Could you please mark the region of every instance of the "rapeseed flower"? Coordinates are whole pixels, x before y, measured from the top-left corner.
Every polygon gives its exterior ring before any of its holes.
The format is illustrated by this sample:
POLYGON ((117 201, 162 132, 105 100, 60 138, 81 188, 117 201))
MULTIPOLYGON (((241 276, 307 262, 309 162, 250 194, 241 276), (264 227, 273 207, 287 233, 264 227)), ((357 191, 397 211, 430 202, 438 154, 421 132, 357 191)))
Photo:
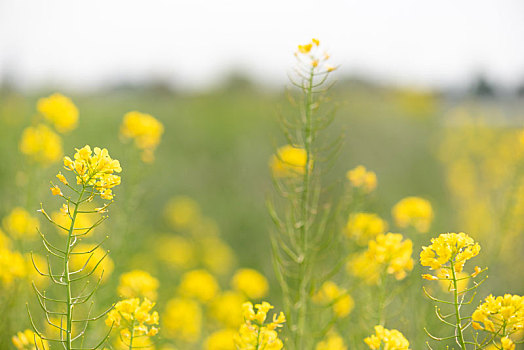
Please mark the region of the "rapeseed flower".
POLYGON ((27 274, 26 261, 21 253, 4 248, 5 249, 0 249, 0 284, 5 288, 12 285, 13 282, 17 279, 24 278, 27 274))
POLYGON ((36 350, 37 348, 41 350, 49 350, 49 345, 47 341, 40 338, 40 336, 29 329, 19 332, 11 338, 13 344, 17 350, 36 350))
POLYGON ((360 212, 361 213, 352 213, 349 217, 348 221, 345 228, 345 232, 347 236, 356 239, 359 244, 366 244, 369 240, 374 239, 377 235, 385 233, 387 229, 387 222, 379 217, 377 214, 360 212))
POLYGON ((43 124, 38 124, 38 125, 25 128, 22 134, 19 147, 20 152, 31 158, 33 160, 43 165, 47 165, 59 161, 63 154, 62 141, 60 137, 47 126, 43 124))
POLYGON ((163 235, 163 236, 156 238, 154 244, 155 253, 159 260, 170 267, 177 270, 183 270, 193 268, 196 263, 196 253, 194 244, 189 240, 181 236, 163 235))
POLYGON ((351 259, 347 266, 348 271, 361 278, 371 284, 377 284, 382 273, 393 274, 397 280, 405 279, 408 271, 413 270, 413 259, 411 258, 412 250, 412 241, 408 239, 403 240, 403 235, 394 233, 378 234, 375 240, 369 241, 367 250, 351 259))
POLYGON ((166 219, 173 229, 180 230, 189 229, 198 222, 201 218, 200 208, 197 202, 192 198, 185 196, 178 196, 173 198, 167 203, 164 211, 166 219))
POLYGON ((237 349, 235 345, 234 338, 236 331, 229 329, 224 329, 217 331, 213 332, 205 341, 204 350, 235 350, 237 349))
POLYGON ((211 301, 219 292, 219 286, 215 278, 210 273, 205 270, 199 269, 201 270, 195 270, 185 273, 182 277, 178 290, 180 294, 185 297, 195 298, 204 303, 211 301))
POLYGON ((76 175, 77 184, 81 184, 84 186, 92 186, 95 191, 104 199, 111 200, 113 197, 112 188, 120 184, 121 180, 120 176, 114 173, 120 173, 122 169, 118 160, 112 159, 106 149, 94 148, 94 155, 89 145, 87 145, 80 149, 76 149, 74 157, 74 161, 69 157, 64 157, 64 168, 68 170, 73 171, 76 175))
POLYGON ((429 269, 436 270, 442 268, 449 268, 452 264, 456 272, 461 272, 466 261, 479 254, 480 246, 470 237, 466 234, 461 232, 462 233, 443 233, 437 238, 431 238, 431 245, 427 247, 422 247, 422 251, 420 254, 420 261, 423 266, 431 267, 429 269))
POLYGON ((230 272, 236 261, 234 253, 230 246, 223 242, 219 237, 205 237, 198 240, 198 246, 201 257, 201 261, 205 268, 206 268, 215 274, 223 275, 230 272))
POLYGON ((142 160, 149 163, 154 160, 154 151, 160 142, 164 129, 163 124, 151 115, 135 111, 125 113, 120 132, 124 138, 133 139, 136 147, 142 150, 142 160))
POLYGON ((375 328, 375 333, 364 339, 364 341, 370 349, 375 350, 381 349, 394 350, 409 350, 409 344, 408 340, 404 337, 402 333, 395 329, 391 330, 386 329, 382 326, 378 325, 375 328))
POLYGON ((347 348, 345 344, 343 338, 337 333, 333 331, 329 332, 326 338, 318 343, 317 344, 315 348, 315 350, 347 350, 347 348))
POLYGON ((132 270, 132 271, 125 273, 120 276, 120 281, 116 292, 123 298, 132 298, 143 297, 152 300, 156 300, 157 296, 157 291, 159 284, 158 280, 145 271, 139 270, 132 270))
POLYGON ((407 197, 396 203, 392 210, 392 214, 396 224, 399 228, 414 227, 419 233, 425 233, 428 231, 433 220, 434 215, 432 207, 430 202, 422 198, 416 197, 407 197))
POLYGON ((269 288, 269 286, 266 278, 256 270, 244 268, 245 269, 239 269, 234 275, 231 281, 231 284, 234 289, 243 293, 250 299, 259 299, 266 296, 269 288))
MULTIPOLYGON (((296 177, 305 173, 307 161, 307 154, 305 149, 296 147, 290 145, 286 145, 277 149, 277 153, 271 157, 270 166, 274 177, 296 177)), ((312 160, 308 160, 311 167, 313 165, 312 160)))
POLYGON ((61 133, 69 132, 77 127, 79 113, 77 108, 71 100, 71 99, 59 93, 55 93, 47 97, 39 99, 37 103, 37 110, 48 120, 53 123, 56 129, 61 133))
POLYGON ((241 325, 237 334, 235 335, 234 340, 238 350, 252 350, 256 349, 279 350, 283 348, 283 343, 278 337, 277 329, 281 327, 286 320, 282 311, 278 316, 273 314, 273 320, 269 323, 265 323, 268 311, 274 307, 265 301, 260 304, 256 304, 253 308, 253 303, 247 302, 243 304, 245 322, 241 325))
POLYGON ((33 237, 37 235, 38 219, 34 217, 22 207, 15 207, 2 221, 3 226, 6 231, 14 238, 19 239, 29 238, 33 237))
POLYGON ((335 315, 340 318, 347 317, 353 309, 355 304, 353 298, 349 295, 345 289, 340 288, 337 284, 332 281, 325 281, 322 285, 318 291, 313 297, 313 301, 316 303, 323 304, 332 308, 335 315))
POLYGON ((515 332, 524 330, 524 297, 516 295, 506 294, 505 295, 496 297, 489 295, 472 314, 472 324, 475 329, 481 329, 502 336, 510 335, 515 332))
POLYGON ((163 320, 162 324, 164 333, 167 337, 181 340, 190 343, 197 342, 200 337, 202 325, 202 312, 200 304, 196 301, 188 298, 175 298, 168 301, 165 311, 163 315, 163 320))
POLYGON ((243 321, 243 311, 242 306, 247 300, 245 294, 235 291, 225 291, 214 298, 210 304, 209 313, 213 318, 221 323, 225 327, 237 329, 243 321))
POLYGON ((368 171, 364 166, 360 165, 355 168, 347 172, 346 176, 352 186, 356 188, 359 188, 368 193, 373 191, 377 185, 377 177, 374 171, 368 171))

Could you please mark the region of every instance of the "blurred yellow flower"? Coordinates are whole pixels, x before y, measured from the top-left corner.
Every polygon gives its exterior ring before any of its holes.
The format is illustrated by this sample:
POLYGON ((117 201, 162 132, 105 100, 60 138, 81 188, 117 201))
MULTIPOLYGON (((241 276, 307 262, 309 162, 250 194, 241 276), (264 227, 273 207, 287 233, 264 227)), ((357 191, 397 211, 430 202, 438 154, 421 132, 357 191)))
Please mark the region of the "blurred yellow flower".
POLYGON ((216 274, 220 274, 222 275, 230 272, 236 260, 232 249, 218 237, 206 237, 198 241, 202 262, 206 268, 216 274))
POLYGON ((466 261, 479 254, 480 246, 470 237, 466 234, 461 232, 462 233, 443 233, 437 238, 431 238, 431 245, 427 247, 423 246, 420 255, 420 262, 422 266, 426 266, 433 270, 439 269, 443 267, 449 267, 453 265, 456 272, 461 272, 466 261))
POLYGON ((343 338, 337 333, 332 331, 328 333, 327 337, 316 345, 315 350, 347 350, 347 348, 344 343, 344 342, 343 338))
POLYGON ((235 345, 234 338, 236 331, 229 329, 225 329, 213 332, 205 341, 204 350, 235 350, 237 349, 235 345))
POLYGON ((207 271, 201 269, 199 270, 195 270, 185 273, 182 277, 178 290, 181 295, 185 297, 193 297, 204 303, 208 302, 216 296, 219 291, 219 286, 215 278, 207 271))
POLYGON ((360 212, 361 213, 352 213, 349 217, 348 221, 345 228, 345 232, 347 236, 356 239, 359 244, 366 244, 370 239, 374 239, 377 235, 385 233, 387 229, 387 225, 386 221, 380 218, 377 214, 360 212))
POLYGON ((375 333, 368 337, 364 339, 364 341, 370 349, 375 350, 381 349, 396 350, 409 350, 409 344, 408 340, 404 337, 402 333, 395 329, 391 330, 386 329, 382 326, 378 325, 375 328, 375 333))
POLYGON ((96 267, 91 276, 97 280, 101 278, 101 282, 105 282, 114 270, 114 264, 111 258, 107 255, 106 251, 94 244, 89 244, 81 243, 73 248, 73 253, 70 257, 71 270, 79 270, 84 268, 84 274, 90 273, 96 267), (88 254, 77 254, 80 253, 86 253, 89 252, 88 254))
POLYGON ((195 248, 191 241, 183 237, 179 236, 164 235, 155 239, 154 246, 155 244, 155 253, 159 260, 170 267, 179 270, 189 269, 196 265, 195 248))
POLYGON ((413 259, 411 258, 412 250, 412 241, 408 239, 404 240, 402 234, 390 233, 378 235, 375 240, 369 241, 367 250, 350 259, 347 265, 347 271, 363 279, 368 283, 373 284, 377 284, 382 273, 393 274, 398 281, 406 277, 408 271, 413 270, 413 259))
POLYGON ((2 287, 6 288, 12 284, 16 280, 14 279, 23 278, 27 275, 26 260, 21 253, 7 249, 0 249, 0 280, 2 287))
POLYGON ((40 336, 29 329, 27 329, 22 332, 18 332, 15 336, 12 337, 12 342, 17 350, 36 350, 37 348, 41 350, 49 350, 49 346, 47 341, 40 338, 40 336), (34 344, 36 339, 36 345, 34 344))
POLYGON ((6 231, 10 235, 14 238, 18 239, 29 238, 33 237, 37 235, 37 228, 39 223, 37 219, 29 214, 24 208, 20 207, 15 207, 2 221, 3 226, 6 231))
POLYGON ((234 275, 231 281, 231 284, 234 289, 243 293, 250 299, 259 299, 267 295, 269 287, 268 283, 266 278, 256 270, 244 268, 245 269, 239 269, 234 275))
POLYGON ((433 210, 430 202, 424 199, 417 197, 406 197, 393 206, 392 213, 393 217, 397 226, 401 228, 405 228, 411 226, 421 233, 426 233, 429 229, 434 217, 433 210))
POLYGON ((340 288, 337 284, 332 281, 325 281, 321 287, 313 297, 313 302, 320 304, 324 304, 332 307, 334 313, 337 317, 341 318, 345 317, 350 314, 354 307, 354 302, 353 298, 349 295, 345 289, 340 288))
POLYGON ((116 292, 123 298, 133 298, 142 297, 151 300, 156 300, 157 296, 157 290, 159 286, 159 281, 155 278, 145 271, 139 270, 135 270, 125 273, 120 276, 120 281, 116 292))
MULTIPOLYGON (((307 154, 305 149, 294 147, 290 145, 286 145, 277 149, 277 154, 272 156, 270 163, 270 167, 274 176, 277 177, 295 177, 304 174, 305 172, 307 161, 307 154)), ((310 159, 310 166, 312 166, 312 162, 310 159)))
POLYGON ((243 320, 243 311, 242 307, 243 303, 247 301, 244 294, 234 291, 225 291, 212 300, 209 310, 211 316, 218 321, 225 327, 238 329, 243 320))
POLYGON ((237 334, 235 335, 234 340, 238 350, 248 350, 260 348, 270 350, 279 350, 283 348, 283 343, 278 337, 277 329, 281 327, 286 320, 282 311, 278 316, 273 314, 273 321, 269 323, 265 323, 268 311, 274 307, 265 301, 260 304, 256 304, 253 308, 253 303, 247 302, 243 304, 245 323, 242 324, 237 334))
POLYGON ((43 124, 36 125, 38 126, 24 128, 19 145, 20 152, 30 157, 31 159, 44 165, 48 165, 55 162, 59 161, 63 154, 62 143, 60 136, 55 133, 47 126, 43 124))
POLYGON ((71 100, 71 99, 59 93, 55 93, 45 98, 40 98, 37 103, 37 110, 47 119, 54 124, 55 128, 62 133, 68 132, 76 128, 78 123, 78 117, 79 113, 77 108, 71 100))
POLYGON ((202 311, 198 302, 194 300, 185 298, 175 298, 168 301, 163 317, 163 322, 162 324, 165 336, 169 338, 177 339, 191 343, 198 341, 201 332, 202 322, 202 311))
POLYGON ((366 192, 372 192, 376 188, 377 184, 377 179, 376 174, 372 171, 368 171, 364 166, 360 165, 355 168, 347 172, 346 176, 349 181, 353 187, 362 189, 366 192))
POLYGON ((191 228, 195 224, 200 220, 201 216, 200 212, 200 208, 197 202, 193 199, 189 197, 185 196, 175 196, 167 203, 164 211, 166 219, 173 229, 178 230, 182 230, 191 228))
POLYGON ((120 130, 121 134, 124 138, 129 138, 134 139, 135 146, 143 151, 142 156, 142 160, 145 162, 152 162, 154 159, 154 151, 160 142, 160 140, 164 131, 164 127, 162 123, 152 116, 148 114, 133 111, 125 114, 120 130))

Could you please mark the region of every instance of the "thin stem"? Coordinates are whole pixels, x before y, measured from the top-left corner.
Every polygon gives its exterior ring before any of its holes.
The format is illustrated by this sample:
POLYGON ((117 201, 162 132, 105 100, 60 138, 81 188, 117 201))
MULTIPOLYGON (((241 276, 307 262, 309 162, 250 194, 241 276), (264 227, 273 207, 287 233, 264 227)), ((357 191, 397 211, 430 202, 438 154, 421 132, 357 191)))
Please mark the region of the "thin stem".
POLYGON ((453 289, 454 297, 454 302, 456 321, 456 334, 457 338, 456 339, 457 343, 461 348, 462 350, 466 350, 466 347, 462 331, 459 300, 459 296, 456 273, 454 264, 451 260, 451 266, 452 278, 454 290, 453 289))
POLYGON ((132 350, 133 348, 133 344, 132 346, 133 342, 135 329, 135 322, 137 321, 133 320, 133 322, 131 326, 131 332, 129 344, 129 348, 127 349, 132 350))

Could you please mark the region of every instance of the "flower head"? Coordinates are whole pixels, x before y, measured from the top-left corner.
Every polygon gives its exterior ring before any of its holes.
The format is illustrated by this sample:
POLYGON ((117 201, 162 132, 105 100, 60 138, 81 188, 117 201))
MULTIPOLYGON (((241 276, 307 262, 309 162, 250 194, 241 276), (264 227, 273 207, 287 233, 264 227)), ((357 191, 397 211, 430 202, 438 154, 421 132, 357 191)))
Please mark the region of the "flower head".
POLYGON ((143 161, 148 162, 152 162, 154 159, 154 151, 160 142, 164 129, 163 124, 151 115, 135 111, 125 114, 121 127, 121 135, 125 138, 129 138, 134 139, 136 147, 143 151, 142 156, 143 161))
POLYGON ((38 125, 25 128, 22 134, 19 146, 20 152, 31 158, 33 160, 43 165, 47 165, 59 161, 63 154, 62 143, 61 137, 54 132, 49 127, 44 124, 38 124, 38 125))
POLYGON ((515 332, 524 330, 524 297, 516 295, 504 294, 506 295, 496 297, 489 295, 472 314, 472 324, 475 329, 482 329, 492 333, 497 334, 502 336, 509 335, 515 332))
MULTIPOLYGON (((305 150, 306 149, 294 147, 290 145, 286 145, 277 149, 277 154, 273 156, 270 161, 270 167, 274 176, 277 177, 296 177, 304 174, 306 169, 307 159, 307 154, 305 150)), ((311 159, 309 164, 312 164, 311 159)))
POLYGON ((391 330, 386 329, 382 326, 378 325, 379 326, 375 326, 375 333, 368 337, 364 339, 364 341, 370 349, 375 350, 381 349, 396 350, 409 350, 409 344, 408 340, 404 337, 402 333, 395 329, 391 330))
POLYGON ((370 239, 374 239, 377 235, 385 233, 387 228, 387 224, 385 220, 381 219, 378 215, 371 213, 358 212, 360 213, 352 213, 349 217, 348 221, 345 228, 345 232, 347 236, 355 239, 361 244, 366 244, 370 239))
POLYGON ((185 273, 182 278, 179 288, 179 293, 186 297, 192 297, 196 298, 202 302, 208 302, 216 296, 219 291, 219 287, 217 282, 215 278, 210 273, 205 270, 195 270, 185 273))
POLYGON ((350 314, 353 309, 355 304, 353 298, 349 295, 345 289, 340 288, 337 284, 332 281, 326 281, 321 287, 317 293, 313 297, 313 301, 320 304, 330 305, 332 308, 334 313, 337 317, 342 318, 350 314))
POLYGON ((139 270, 134 270, 129 272, 125 273, 120 276, 120 282, 117 291, 119 295, 125 298, 130 298, 143 297, 151 300, 155 300, 157 296, 157 290, 160 282, 155 278, 145 271, 139 270))
POLYGON ((47 97, 39 99, 37 103, 37 110, 48 120, 53 123, 57 130, 62 133, 68 132, 76 128, 78 123, 78 117, 79 113, 77 108, 71 100, 71 99, 59 93, 55 93, 47 97))
POLYGON ((398 227, 403 228, 411 226, 415 228, 418 232, 423 233, 427 232, 433 220, 433 210, 430 202, 422 198, 416 197, 406 197, 400 201, 393 207, 392 212, 393 217, 398 227))
POLYGON ((267 280, 264 276, 257 271, 252 269, 239 269, 235 274, 232 279, 231 283, 234 289, 244 293, 249 299, 258 299, 264 297, 267 293, 269 288, 267 280))
POLYGON ((30 215, 24 208, 20 207, 15 207, 10 213, 10 214, 3 219, 2 222, 4 228, 12 237, 20 239, 34 237, 37 233, 38 219, 30 215))
POLYGON ((346 176, 349 181, 353 187, 362 189, 366 192, 372 192, 376 188, 377 184, 377 177, 374 171, 368 171, 364 166, 360 165, 355 168, 347 172, 346 176))
POLYGON ((461 272, 466 261, 479 254, 480 246, 470 237, 466 234, 461 232, 462 233, 448 233, 442 234, 437 238, 431 239, 431 245, 427 247, 422 247, 422 251, 420 254, 420 261, 423 266, 426 266, 433 270, 444 268, 449 268, 452 264, 456 272, 461 272))
POLYGON ((255 349, 257 345, 260 348, 271 350, 279 350, 283 348, 283 343, 278 337, 277 329, 281 327, 286 320, 284 315, 281 311, 279 315, 274 314, 271 322, 266 324, 267 313, 274 307, 266 302, 254 305, 247 301, 243 306, 245 323, 243 323, 234 338, 234 342, 239 350, 244 350, 255 349))

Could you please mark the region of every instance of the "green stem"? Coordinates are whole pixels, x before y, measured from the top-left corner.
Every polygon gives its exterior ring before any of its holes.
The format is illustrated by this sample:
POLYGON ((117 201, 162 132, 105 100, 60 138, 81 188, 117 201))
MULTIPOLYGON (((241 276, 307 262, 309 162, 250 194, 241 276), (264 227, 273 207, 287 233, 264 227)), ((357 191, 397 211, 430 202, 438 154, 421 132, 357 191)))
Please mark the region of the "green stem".
POLYGON ((131 333, 130 337, 129 348, 127 349, 131 350, 133 349, 133 345, 131 344, 133 344, 135 328, 135 320, 133 320, 133 322, 131 326, 131 333))
POLYGON ((459 292, 457 286, 457 281, 454 263, 454 259, 452 259, 451 264, 451 268, 452 276, 454 291, 454 302, 456 321, 457 342, 460 346, 462 350, 466 350, 466 347, 462 331, 460 311, 460 305, 458 300, 459 296, 459 292))
POLYGON ((83 186, 78 199, 75 205, 74 211, 72 217, 71 224, 69 229, 68 234, 67 244, 65 249, 64 266, 64 282, 66 283, 67 299, 66 297, 67 306, 66 325, 67 329, 66 334, 66 350, 72 350, 72 332, 73 310, 72 294, 71 285, 69 265, 69 261, 71 250, 72 250, 71 243, 73 237, 74 227, 79 208, 80 203, 83 195, 85 191, 85 186, 83 186))
POLYGON ((309 219, 309 203, 311 171, 313 137, 312 128, 312 89, 314 74, 313 67, 310 73, 307 86, 305 89, 305 105, 304 148, 306 152, 306 161, 303 180, 303 190, 301 200, 301 233, 300 237, 301 249, 299 260, 299 272, 298 281, 299 285, 298 292, 298 299, 296 303, 298 309, 297 322, 297 327, 295 335, 295 345, 296 349, 304 349, 304 336, 306 333, 306 325, 308 309, 308 289, 307 268, 309 261, 308 253, 309 235, 308 225, 309 219))

